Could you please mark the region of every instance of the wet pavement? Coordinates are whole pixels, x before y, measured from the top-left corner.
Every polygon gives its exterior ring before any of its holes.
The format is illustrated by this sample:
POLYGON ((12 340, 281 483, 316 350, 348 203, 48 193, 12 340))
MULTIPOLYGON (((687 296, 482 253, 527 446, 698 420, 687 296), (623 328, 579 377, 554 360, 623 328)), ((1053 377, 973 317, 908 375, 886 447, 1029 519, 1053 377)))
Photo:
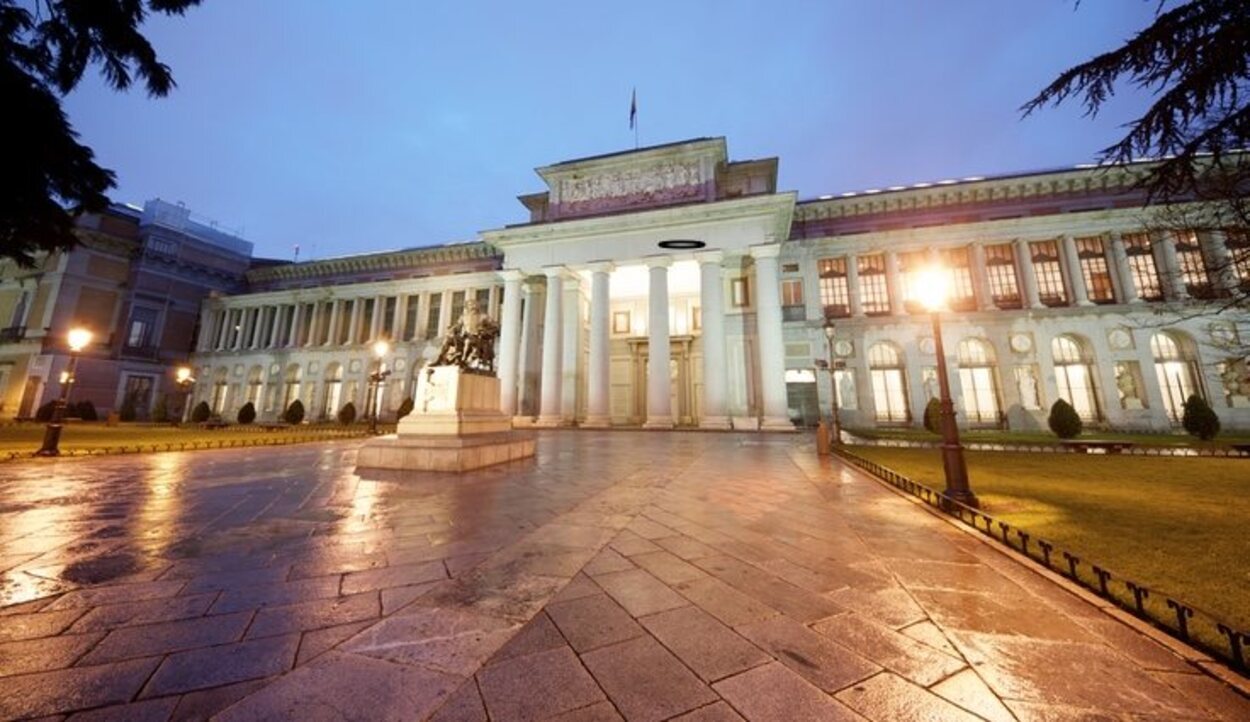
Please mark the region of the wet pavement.
POLYGON ((1250 701, 1129 624, 850 468, 816 457, 799 437, 693 433, 544 432, 535 459, 458 476, 425 474, 363 480, 353 473, 357 442, 0 465, 0 718, 103 720, 275 719, 852 720, 1250 719, 1250 701))

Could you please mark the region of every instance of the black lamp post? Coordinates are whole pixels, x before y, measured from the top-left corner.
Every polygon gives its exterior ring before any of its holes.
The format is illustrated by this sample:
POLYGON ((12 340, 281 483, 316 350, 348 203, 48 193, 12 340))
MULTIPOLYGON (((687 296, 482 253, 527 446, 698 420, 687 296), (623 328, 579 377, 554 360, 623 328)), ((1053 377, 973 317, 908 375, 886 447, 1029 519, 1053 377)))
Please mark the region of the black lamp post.
POLYGON ((67 338, 70 354, 68 365, 61 378, 61 393, 54 405, 51 418, 45 429, 45 433, 41 448, 36 452, 36 456, 58 456, 62 424, 71 389, 74 382, 79 353, 91 342, 92 333, 86 329, 74 328, 69 331, 67 338))
POLYGON ((379 396, 382 382, 390 375, 390 371, 383 368, 383 357, 390 351, 390 344, 385 340, 378 340, 373 347, 375 357, 374 370, 369 376, 370 386, 370 434, 377 434, 378 409, 380 402, 379 396))
POLYGON ((835 334, 835 324, 827 317, 823 329, 827 342, 828 362, 831 384, 832 436, 832 440, 835 445, 840 445, 842 441, 840 422, 836 371, 837 363, 835 359, 833 342, 835 334))
POLYGON ((941 269, 934 269, 922 275, 918 282, 922 305, 928 309, 931 317, 940 393, 940 423, 942 435, 942 454, 946 487, 943 495, 948 499, 974 508, 980 505, 970 487, 964 454, 959 435, 951 393, 941 331, 940 310, 945 303, 947 294, 946 275, 941 269))

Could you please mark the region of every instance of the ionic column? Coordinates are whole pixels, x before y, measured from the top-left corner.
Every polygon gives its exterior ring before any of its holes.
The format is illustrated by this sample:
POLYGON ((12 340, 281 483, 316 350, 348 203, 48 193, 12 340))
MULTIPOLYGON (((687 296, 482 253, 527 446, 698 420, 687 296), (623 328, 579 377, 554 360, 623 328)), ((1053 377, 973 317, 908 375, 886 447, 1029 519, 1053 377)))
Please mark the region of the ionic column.
MULTIPOLYGON (((407 341, 404 337, 404 323, 407 313, 408 294, 397 293, 395 297, 396 301, 395 310, 390 331, 392 341, 396 343, 407 341)), ((487 313, 488 309, 482 309, 483 313, 487 313)))
POLYGON ((370 332, 368 342, 374 342, 381 338, 382 326, 386 300, 384 296, 377 296, 374 300, 373 314, 371 321, 370 332))
POLYGON ((1121 303, 1137 303, 1140 299, 1132 274, 1123 240, 1120 232, 1112 231, 1108 236, 1108 243, 1110 250, 1113 279, 1116 283, 1119 293, 1119 299, 1121 303))
POLYGON ((1032 261, 1032 254, 1029 242, 1022 238, 1016 240, 1016 260, 1020 283, 1023 288, 1025 308, 1042 308, 1032 261))
POLYGON ((668 270, 672 260, 666 256, 647 259, 650 277, 648 300, 649 311, 648 324, 647 396, 647 415, 643 428, 673 428, 671 401, 669 313, 668 270))
POLYGON ((521 333, 521 301, 520 297, 523 274, 516 270, 506 270, 499 273, 506 283, 500 321, 500 346, 498 372, 500 381, 500 406, 502 413, 510 417, 517 412, 517 379, 519 344, 521 333))
POLYGON ((286 345, 290 348, 298 345, 299 332, 302 319, 303 307, 304 303, 297 303, 293 305, 292 320, 290 331, 286 345))
POLYGON ((563 421, 561 410, 562 390, 562 379, 563 293, 563 275, 565 271, 562 266, 544 268, 547 279, 547 283, 542 346, 541 406, 536 425, 548 427, 560 426, 563 421))
POLYGON ((902 292, 898 254, 893 251, 886 251, 886 273, 887 289, 892 315, 902 315, 906 313, 906 299, 902 297, 902 292))
POLYGON ((1209 273, 1213 286, 1220 291, 1232 293, 1238 292, 1239 284, 1234 263, 1233 255, 1228 247, 1225 232, 1218 230, 1211 230, 1199 233, 1200 243, 1204 248, 1209 264, 1209 273))
POLYGON ((311 347, 315 345, 321 316, 324 312, 323 303, 317 302, 312 305, 310 317, 308 336, 302 345, 305 347, 311 347))
MULTIPOLYGON (((211 329, 212 316, 211 312, 207 305, 201 307, 199 315, 199 327, 198 336, 196 342, 196 350, 201 352, 208 351, 210 347, 212 328, 211 329)), ((20 325, 22 319, 18 319, 20 325)))
POLYGON ((762 387, 763 413, 760 429, 791 430, 795 429, 788 417, 788 403, 784 376, 785 372, 785 355, 782 330, 782 315, 779 289, 778 258, 781 244, 771 243, 766 245, 752 247, 751 251, 755 261, 757 294, 756 313, 762 387))
POLYGON ((972 243, 970 247, 970 259, 971 269, 978 310, 992 310, 994 306, 989 287, 985 249, 983 243, 972 243))
POLYGON ((523 281, 520 289, 524 296, 517 366, 518 392, 516 416, 532 416, 534 409, 534 386, 530 381, 534 374, 537 338, 537 315, 535 308, 539 294, 534 286, 523 281))
POLYGON ((349 320, 347 344, 352 345, 359 343, 360 333, 360 327, 362 323, 363 315, 364 298, 358 297, 352 300, 352 312, 349 320))
POLYGON ((718 250, 697 255, 701 272, 701 307, 703 374, 703 402, 700 423, 701 428, 722 429, 731 428, 727 412, 727 378, 725 340, 725 325, 722 270, 723 254, 718 250))
POLYGON ((863 316, 858 269, 858 256, 850 253, 846 258, 846 273, 848 293, 849 312, 852 317, 863 316))
POLYGON ((341 309, 342 301, 338 300, 331 301, 331 312, 329 326, 327 334, 326 346, 332 346, 337 343, 338 333, 338 328, 340 321, 341 309))
POLYGON ((273 323, 270 332, 270 337, 267 344, 267 348, 277 348, 279 345, 279 337, 284 308, 281 304, 273 307, 273 323))
POLYGON ((1074 301, 1077 306, 1092 306, 1093 304, 1088 297, 1088 290, 1085 285, 1078 252, 1074 237, 1070 234, 1062 234, 1061 241, 1064 262, 1062 266, 1065 270, 1074 301))
POLYGON ((244 346, 246 316, 244 309, 239 308, 234 311, 234 321, 231 326, 231 330, 234 335, 234 341, 232 345, 233 350, 241 350, 244 346))
POLYGON ((588 397, 587 416, 582 425, 588 427, 607 427, 611 425, 610 406, 610 272, 613 266, 609 263, 598 263, 589 267, 592 272, 590 322, 590 351, 588 375, 588 397))
POLYGON ((1165 295, 1168 300, 1185 300, 1190 297, 1181 274, 1175 240, 1169 232, 1152 233, 1152 248, 1155 252, 1157 265, 1163 272, 1165 283, 1165 295))

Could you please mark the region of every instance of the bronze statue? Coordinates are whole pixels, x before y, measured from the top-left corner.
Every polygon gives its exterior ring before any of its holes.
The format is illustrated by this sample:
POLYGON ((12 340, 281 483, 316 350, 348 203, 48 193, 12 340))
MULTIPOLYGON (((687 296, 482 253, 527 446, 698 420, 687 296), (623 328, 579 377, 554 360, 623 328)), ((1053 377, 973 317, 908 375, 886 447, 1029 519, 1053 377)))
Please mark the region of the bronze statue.
POLYGON ((464 372, 493 376, 495 372, 494 364, 495 360, 494 348, 496 339, 499 335, 499 326, 495 321, 479 310, 476 300, 471 299, 466 301, 461 317, 450 327, 442 345, 439 355, 432 365, 439 366, 448 365, 457 366, 464 372))

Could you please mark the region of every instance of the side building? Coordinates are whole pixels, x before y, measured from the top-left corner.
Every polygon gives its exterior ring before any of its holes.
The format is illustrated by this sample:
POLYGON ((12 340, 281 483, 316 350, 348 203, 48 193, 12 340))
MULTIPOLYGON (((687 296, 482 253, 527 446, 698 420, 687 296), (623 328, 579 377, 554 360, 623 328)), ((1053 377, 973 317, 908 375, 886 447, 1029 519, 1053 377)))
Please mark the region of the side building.
POLYGON ((139 419, 147 418, 162 398, 170 414, 178 412, 184 399, 174 380, 175 368, 186 363, 195 342, 201 301, 210 294, 232 294, 244 290, 244 273, 252 264, 252 244, 209 223, 196 221, 186 207, 154 199, 141 208, 116 203, 103 213, 81 217, 77 231, 81 243, 70 252, 47 254, 32 268, 20 268, 10 261, 0 262, 0 339, 0 418, 28 418, 61 394, 61 376, 69 361, 66 337, 70 328, 83 327, 93 332, 92 344, 81 353, 72 402, 91 401, 101 415, 121 409, 128 399, 139 419))
POLYGON ((204 305, 195 394, 227 418, 249 400, 271 419, 298 397, 314 419, 331 417, 349 400, 360 410, 372 369, 390 370, 381 404, 384 418, 413 393, 415 372, 436 353, 442 335, 471 298, 500 320, 501 407, 521 426, 778 429, 813 423, 828 411, 834 386, 843 422, 852 427, 920 425, 927 400, 938 392, 931 321, 908 304, 923 268, 944 268, 952 293, 943 338, 959 422, 966 427, 1044 429, 1047 410, 1064 398, 1094 427, 1164 431, 1177 427, 1186 397, 1205 396, 1227 429, 1250 429, 1250 379, 1245 358, 1250 322, 1244 309, 1216 312, 1222 301, 1250 287, 1250 250, 1244 229, 1167 229, 1134 185, 1144 166, 1086 167, 986 178, 956 179, 803 200, 777 189, 777 158, 730 161, 724 138, 699 139, 562 162, 536 169, 547 190, 520 196, 529 220, 483 233, 475 242, 278 266, 248 272, 249 293, 211 299, 204 305), (393 342, 385 358, 373 358, 370 344, 383 337, 393 342))

